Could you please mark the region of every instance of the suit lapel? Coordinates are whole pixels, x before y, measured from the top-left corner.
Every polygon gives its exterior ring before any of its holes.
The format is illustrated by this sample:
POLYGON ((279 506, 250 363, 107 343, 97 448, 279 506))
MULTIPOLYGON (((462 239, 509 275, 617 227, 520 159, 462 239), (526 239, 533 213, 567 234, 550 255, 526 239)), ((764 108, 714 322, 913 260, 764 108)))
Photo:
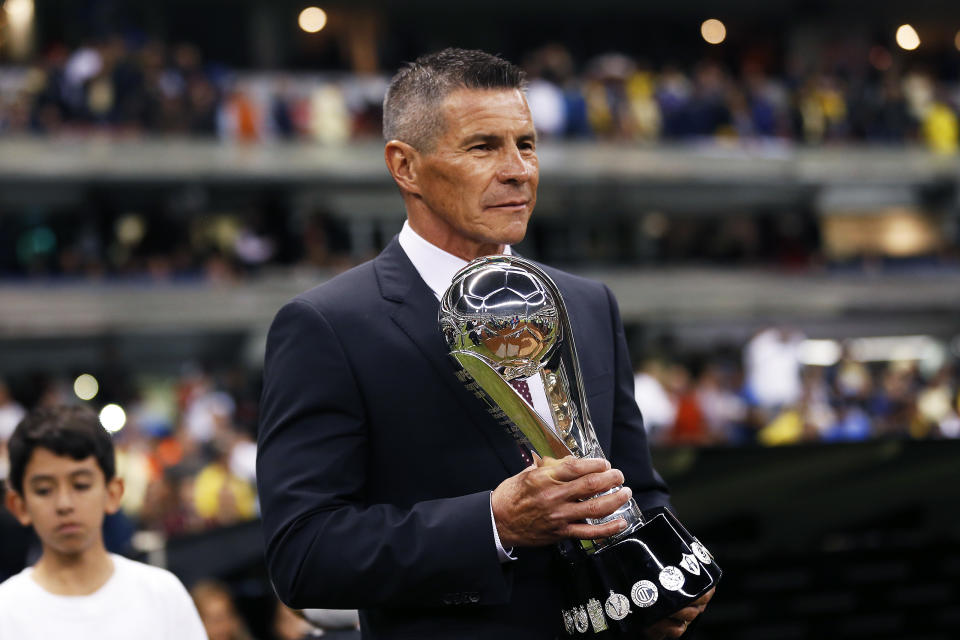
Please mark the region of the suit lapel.
POLYGON ((441 390, 456 398, 463 411, 466 423, 479 430, 510 475, 517 473, 524 467, 515 441, 486 414, 482 403, 466 390, 455 375, 457 368, 449 353, 438 326, 439 301, 417 272, 395 237, 375 260, 375 267, 382 297, 396 303, 391 318, 412 341, 437 374, 443 385, 441 390))

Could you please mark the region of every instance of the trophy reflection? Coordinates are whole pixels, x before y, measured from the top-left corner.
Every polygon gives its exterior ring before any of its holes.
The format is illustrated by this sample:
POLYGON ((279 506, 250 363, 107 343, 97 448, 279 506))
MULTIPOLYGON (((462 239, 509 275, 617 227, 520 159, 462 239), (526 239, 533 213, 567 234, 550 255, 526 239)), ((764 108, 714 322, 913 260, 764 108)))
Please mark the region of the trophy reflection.
MULTIPOLYGON (((561 458, 567 456, 604 458, 590 419, 574 338, 563 299, 554 281, 535 264, 514 256, 491 256, 475 260, 458 272, 441 300, 439 323, 453 358, 472 380, 467 387, 488 404, 488 410, 516 439, 542 457, 561 458)), ((709 552, 667 509, 653 509, 644 514, 632 498, 611 515, 587 522, 597 524, 623 517, 628 527, 607 539, 565 541, 558 545, 564 571, 565 608, 560 612, 568 635, 597 634, 611 637, 633 632, 691 603, 714 586, 722 573, 709 552)))

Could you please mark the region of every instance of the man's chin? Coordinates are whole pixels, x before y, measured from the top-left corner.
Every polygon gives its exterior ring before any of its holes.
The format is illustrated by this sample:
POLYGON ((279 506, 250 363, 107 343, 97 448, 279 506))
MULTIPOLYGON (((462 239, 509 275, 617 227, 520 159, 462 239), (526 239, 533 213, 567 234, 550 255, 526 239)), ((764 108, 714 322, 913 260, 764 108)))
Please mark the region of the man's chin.
POLYGON ((524 232, 512 234, 504 234, 497 237, 497 239, 489 241, 485 244, 501 247, 509 245, 515 245, 523 241, 525 234, 525 230, 524 232))
POLYGON ((491 238, 496 244, 511 245, 521 242, 525 237, 527 230, 529 218, 529 214, 521 218, 519 217, 509 222, 501 227, 496 234, 491 234, 495 238, 491 238))

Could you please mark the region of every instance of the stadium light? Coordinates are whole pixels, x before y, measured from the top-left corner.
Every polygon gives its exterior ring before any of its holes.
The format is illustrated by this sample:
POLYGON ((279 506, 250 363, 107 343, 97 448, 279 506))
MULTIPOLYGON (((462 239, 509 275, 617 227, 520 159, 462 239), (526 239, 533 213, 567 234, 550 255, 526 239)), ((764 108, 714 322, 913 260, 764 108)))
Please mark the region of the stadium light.
POLYGON ((896 36, 896 42, 902 49, 910 51, 917 49, 921 42, 919 36, 914 28, 909 24, 903 24, 897 29, 896 36))
POLYGON ((725 39, 726 35, 726 28, 723 22, 717 19, 712 18, 704 21, 701 26, 701 34, 705 41, 714 45, 722 43, 725 39))
POLYGON ((88 401, 96 397, 99 390, 99 384, 96 378, 92 375, 84 373, 78 376, 74 382, 74 391, 76 396, 82 400, 88 401))
POLYGON ((35 11, 34 0, 7 0, 0 4, 0 27, 0 31, 4 31, 4 46, 11 59, 19 61, 24 61, 30 57, 35 23, 35 11))
POLYGON ((323 29, 327 22, 327 15, 325 11, 315 6, 310 6, 301 11, 298 18, 298 23, 301 29, 308 33, 316 33, 323 29))
POLYGON ((107 404, 102 409, 99 415, 100 422, 104 429, 111 433, 115 433, 123 429, 126 423, 126 415, 124 410, 118 404, 107 404))
POLYGON ((7 15, 11 28, 20 29, 27 28, 30 24, 34 15, 34 4, 33 0, 8 0, 3 4, 3 8, 7 15))

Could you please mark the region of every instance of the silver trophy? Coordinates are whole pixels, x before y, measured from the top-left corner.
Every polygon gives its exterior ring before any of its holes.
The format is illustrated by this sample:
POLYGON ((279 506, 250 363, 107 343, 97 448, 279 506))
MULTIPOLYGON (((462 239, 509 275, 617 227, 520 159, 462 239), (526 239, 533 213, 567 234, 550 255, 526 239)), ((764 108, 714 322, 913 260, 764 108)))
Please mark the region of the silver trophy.
MULTIPOLYGON (((476 259, 457 273, 441 300, 439 323, 451 354, 464 373, 459 376, 476 396, 486 402, 491 415, 521 443, 543 457, 561 458, 567 456, 604 458, 591 422, 571 326, 561 294, 553 280, 534 263, 514 256, 492 256, 476 259)), ((628 525, 623 531, 606 539, 570 541, 558 545, 562 568, 565 605, 561 613, 564 627, 570 636, 601 633, 609 637, 631 633, 689 604, 715 585, 721 573, 709 551, 664 508, 643 513, 633 498, 612 514, 590 523, 598 524, 622 517, 628 525)))

